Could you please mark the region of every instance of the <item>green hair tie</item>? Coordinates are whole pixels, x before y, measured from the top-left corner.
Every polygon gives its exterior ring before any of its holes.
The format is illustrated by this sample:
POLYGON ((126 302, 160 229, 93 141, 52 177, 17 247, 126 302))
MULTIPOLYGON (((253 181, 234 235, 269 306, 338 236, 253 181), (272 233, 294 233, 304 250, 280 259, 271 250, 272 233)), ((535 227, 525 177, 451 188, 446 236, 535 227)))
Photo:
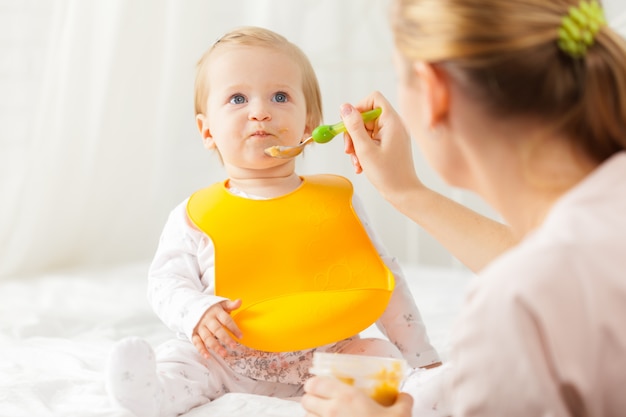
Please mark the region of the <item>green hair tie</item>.
POLYGON ((562 51, 575 58, 579 58, 585 55, 588 48, 593 44, 595 36, 602 26, 606 24, 606 20, 604 15, 604 11, 596 0, 588 1, 582 0, 577 7, 570 7, 568 15, 563 17, 561 24, 558 31, 559 36, 558 45, 562 51))

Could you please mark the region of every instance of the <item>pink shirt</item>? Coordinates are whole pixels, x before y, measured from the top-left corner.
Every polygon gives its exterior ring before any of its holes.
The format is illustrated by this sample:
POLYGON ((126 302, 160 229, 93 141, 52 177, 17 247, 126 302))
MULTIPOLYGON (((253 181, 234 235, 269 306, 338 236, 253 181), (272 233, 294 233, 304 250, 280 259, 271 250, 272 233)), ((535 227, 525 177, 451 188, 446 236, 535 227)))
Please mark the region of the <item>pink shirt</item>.
POLYGON ((482 272, 471 285, 462 314, 458 321, 451 356, 453 367, 452 387, 454 416, 530 417, 535 416, 580 416, 609 417, 626 415, 626 152, 621 152, 608 160, 555 204, 541 227, 526 238, 520 245, 503 255, 482 272))

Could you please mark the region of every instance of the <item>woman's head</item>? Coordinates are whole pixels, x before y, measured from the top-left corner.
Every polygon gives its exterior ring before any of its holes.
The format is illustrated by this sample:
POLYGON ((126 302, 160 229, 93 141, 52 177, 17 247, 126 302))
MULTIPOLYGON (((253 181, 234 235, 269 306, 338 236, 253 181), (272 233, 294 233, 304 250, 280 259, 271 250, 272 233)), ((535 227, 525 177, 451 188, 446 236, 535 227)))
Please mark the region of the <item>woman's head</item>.
POLYGON ((309 60, 300 48, 282 36, 270 30, 258 27, 242 27, 231 31, 223 36, 202 56, 197 65, 197 73, 195 83, 195 114, 206 114, 206 104, 211 87, 208 83, 206 75, 209 70, 211 59, 215 51, 234 46, 246 46, 272 49, 289 55, 302 71, 302 89, 306 100, 307 114, 307 125, 315 127, 322 122, 322 107, 321 94, 317 78, 309 60))
POLYGON ((395 0, 392 15, 392 24, 397 50, 406 62, 429 62, 445 71, 473 101, 482 106, 489 115, 502 119, 511 118, 524 118, 538 120, 562 134, 597 161, 602 161, 617 151, 626 148, 626 48, 624 40, 607 26, 600 27, 593 44, 581 57, 574 57, 558 47, 559 27, 572 6, 580 6, 576 0, 395 0))

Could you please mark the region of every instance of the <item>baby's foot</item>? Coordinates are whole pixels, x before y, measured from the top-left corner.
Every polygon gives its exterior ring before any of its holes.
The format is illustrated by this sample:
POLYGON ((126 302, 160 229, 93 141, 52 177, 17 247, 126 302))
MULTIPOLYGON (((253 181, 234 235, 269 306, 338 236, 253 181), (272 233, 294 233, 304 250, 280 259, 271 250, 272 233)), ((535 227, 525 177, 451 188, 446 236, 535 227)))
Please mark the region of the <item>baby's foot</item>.
POLYGON ((111 351, 107 367, 106 384, 109 395, 114 402, 131 411, 138 417, 153 417, 158 415, 160 400, 160 391, 156 374, 156 365, 154 352, 149 344, 145 340, 138 338, 126 338, 116 343, 111 351))

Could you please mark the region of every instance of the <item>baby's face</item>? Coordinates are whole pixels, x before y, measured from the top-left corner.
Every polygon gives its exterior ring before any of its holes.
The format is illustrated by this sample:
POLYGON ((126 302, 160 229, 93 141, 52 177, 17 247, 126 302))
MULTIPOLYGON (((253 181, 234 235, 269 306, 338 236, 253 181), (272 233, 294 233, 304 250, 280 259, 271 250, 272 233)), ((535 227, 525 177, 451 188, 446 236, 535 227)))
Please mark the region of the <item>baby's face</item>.
POLYGON ((306 103, 302 88, 302 70, 286 53, 268 48, 244 46, 228 46, 214 51, 207 77, 209 93, 207 100, 207 113, 204 117, 203 137, 206 148, 217 148, 228 171, 270 169, 286 162, 265 155, 264 149, 275 145, 290 146, 297 145, 310 130, 306 125, 306 103))

